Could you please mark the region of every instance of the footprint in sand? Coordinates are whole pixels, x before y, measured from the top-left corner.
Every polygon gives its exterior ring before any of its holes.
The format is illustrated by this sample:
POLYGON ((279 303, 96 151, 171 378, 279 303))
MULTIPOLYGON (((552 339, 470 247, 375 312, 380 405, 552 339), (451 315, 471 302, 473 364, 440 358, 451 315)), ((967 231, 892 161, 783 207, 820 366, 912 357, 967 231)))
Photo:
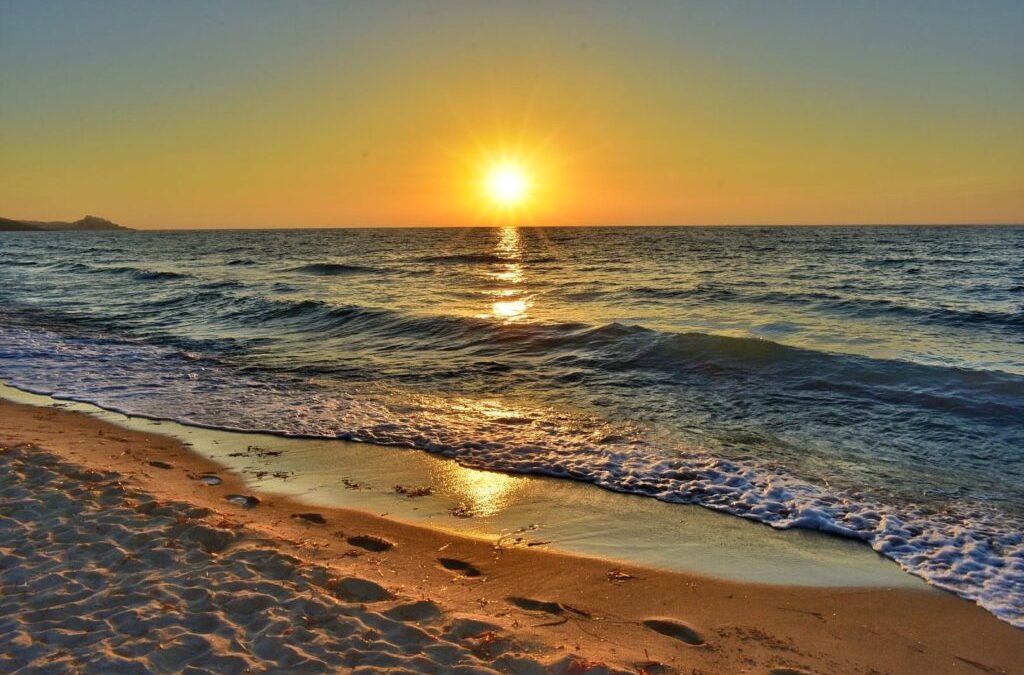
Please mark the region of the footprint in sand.
POLYGON ((168 469, 172 469, 173 465, 163 461, 155 460, 149 462, 149 465, 154 467, 167 470, 168 469))
POLYGON ((428 600, 422 600, 398 605, 384 612, 384 615, 393 620, 404 622, 430 622, 443 617, 443 612, 437 604, 428 600))
POLYGON ((357 535, 346 538, 348 544, 373 552, 384 552, 389 550, 394 547, 393 543, 382 538, 370 535, 357 535))
POLYGON ((541 612, 561 616, 566 615, 567 612, 578 617, 589 619, 592 618, 592 614, 587 610, 554 601, 545 601, 519 596, 509 596, 505 600, 521 609, 526 611, 541 612))
POLYGON ((200 481, 207 485, 213 486, 221 484, 223 482, 221 478, 215 475, 211 474, 203 474, 198 477, 200 481))
POLYGON ((689 645, 698 646, 704 644, 704 639, 695 629, 681 622, 669 619, 650 618, 643 621, 643 624, 650 629, 661 634, 681 641, 689 645))
POLYGON ((437 560, 440 565, 446 569, 452 571, 459 573, 466 577, 479 577, 482 573, 479 569, 470 563, 462 560, 451 558, 438 558, 437 560))
POLYGON ((771 669, 768 675, 813 675, 808 671, 799 669, 784 667, 771 669))
POLYGON ((321 514, 313 512, 307 512, 303 513, 297 513, 290 515, 294 519, 300 519, 317 524, 326 524, 326 519, 321 514))
POLYGON ((348 577, 333 581, 330 587, 334 596, 348 602, 371 603, 394 599, 395 596, 381 586, 371 581, 355 577, 348 577))
POLYGON ((506 600, 517 607, 527 611, 537 611, 557 615, 563 614, 565 607, 559 603, 551 601, 543 601, 530 598, 514 596, 509 596, 506 600))
POLYGON ((226 500, 234 504, 247 508, 252 508, 258 505, 260 501, 258 497, 247 495, 232 494, 225 497, 226 500))

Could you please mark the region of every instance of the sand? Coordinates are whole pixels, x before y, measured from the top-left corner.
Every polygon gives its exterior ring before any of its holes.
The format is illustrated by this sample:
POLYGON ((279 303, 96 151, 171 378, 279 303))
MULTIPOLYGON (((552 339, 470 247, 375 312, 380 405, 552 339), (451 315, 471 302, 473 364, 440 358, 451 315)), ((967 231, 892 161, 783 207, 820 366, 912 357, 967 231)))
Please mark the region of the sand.
POLYGON ((357 669, 386 672, 513 672, 988 673, 1018 673, 1024 660, 1024 634, 958 597, 932 590, 861 588, 810 588, 733 582, 527 548, 508 548, 346 509, 315 509, 286 497, 249 492, 240 478, 170 438, 127 430, 81 413, 0 402, 0 672, 341 672, 357 669))

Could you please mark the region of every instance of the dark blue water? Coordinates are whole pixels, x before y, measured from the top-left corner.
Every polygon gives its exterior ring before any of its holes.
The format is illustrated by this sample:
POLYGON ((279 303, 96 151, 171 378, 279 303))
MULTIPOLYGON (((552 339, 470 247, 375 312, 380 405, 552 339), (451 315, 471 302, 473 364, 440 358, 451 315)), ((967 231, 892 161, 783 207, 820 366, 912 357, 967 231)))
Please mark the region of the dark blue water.
POLYGON ((1020 626, 1024 614, 1024 228, 624 228, 371 230, 142 233, 0 233, 0 376, 23 388, 88 401, 121 411, 219 427, 407 445, 445 454, 474 467, 558 475, 671 501, 694 502, 781 527, 809 527, 863 539, 916 574, 973 599, 1020 626))

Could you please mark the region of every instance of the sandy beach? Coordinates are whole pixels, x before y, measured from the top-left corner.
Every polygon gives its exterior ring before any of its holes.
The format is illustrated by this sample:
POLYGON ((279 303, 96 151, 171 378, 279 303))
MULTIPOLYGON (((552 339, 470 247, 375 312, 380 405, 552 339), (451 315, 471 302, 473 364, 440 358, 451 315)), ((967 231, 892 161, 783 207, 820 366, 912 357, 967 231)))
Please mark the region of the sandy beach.
POLYGON ((1012 673, 1024 659, 1024 634, 954 595, 928 589, 818 588, 740 583, 528 548, 509 547, 406 524, 351 509, 316 509, 292 499, 250 491, 241 478, 175 440, 121 428, 83 414, 0 401, 0 442, 3 446, 3 572, 3 623, 0 644, 5 672, 335 672, 361 668, 392 672, 491 672, 1012 673))
POLYGON ((1024 675, 1024 133, 1024 2, 628 2, 269 2, 0 1, 0 609, 0 675, 423 673, 766 675, 1024 675))

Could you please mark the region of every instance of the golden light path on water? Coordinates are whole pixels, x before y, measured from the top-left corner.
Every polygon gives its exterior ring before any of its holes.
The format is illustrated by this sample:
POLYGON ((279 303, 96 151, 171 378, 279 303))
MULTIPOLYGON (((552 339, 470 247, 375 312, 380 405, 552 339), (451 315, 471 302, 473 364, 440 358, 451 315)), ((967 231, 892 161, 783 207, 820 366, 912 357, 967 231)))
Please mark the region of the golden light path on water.
POLYGON ((498 514, 515 504, 517 495, 526 485, 527 479, 521 476, 513 476, 501 473, 472 469, 453 462, 444 464, 444 475, 438 476, 446 492, 461 502, 461 507, 475 517, 484 517, 498 514))
MULTIPOLYGON (((522 259, 522 241, 519 229, 512 224, 501 228, 495 247, 495 255, 503 260, 498 270, 487 272, 489 276, 503 287, 488 293, 492 299, 489 313, 482 314, 482 318, 493 318, 509 323, 526 319, 533 300, 524 296, 520 286, 525 280, 525 271, 522 259)), ((460 496, 464 506, 478 516, 488 516, 502 511, 515 501, 516 494, 523 485, 524 478, 495 472, 472 469, 452 463, 442 479, 451 492, 460 496)), ((472 408, 472 412, 506 423, 528 418, 520 412, 510 408, 495 400, 462 401, 463 412, 467 412, 466 408, 472 408)))
POLYGON ((495 246, 495 254, 507 262, 499 263, 502 267, 496 271, 488 273, 490 277, 506 287, 491 292, 492 301, 489 314, 484 314, 483 317, 491 317, 507 322, 511 322, 525 319, 532 304, 532 298, 522 296, 522 291, 518 288, 525 280, 524 267, 522 261, 522 242, 519 230, 516 226, 505 226, 501 230, 495 246))

